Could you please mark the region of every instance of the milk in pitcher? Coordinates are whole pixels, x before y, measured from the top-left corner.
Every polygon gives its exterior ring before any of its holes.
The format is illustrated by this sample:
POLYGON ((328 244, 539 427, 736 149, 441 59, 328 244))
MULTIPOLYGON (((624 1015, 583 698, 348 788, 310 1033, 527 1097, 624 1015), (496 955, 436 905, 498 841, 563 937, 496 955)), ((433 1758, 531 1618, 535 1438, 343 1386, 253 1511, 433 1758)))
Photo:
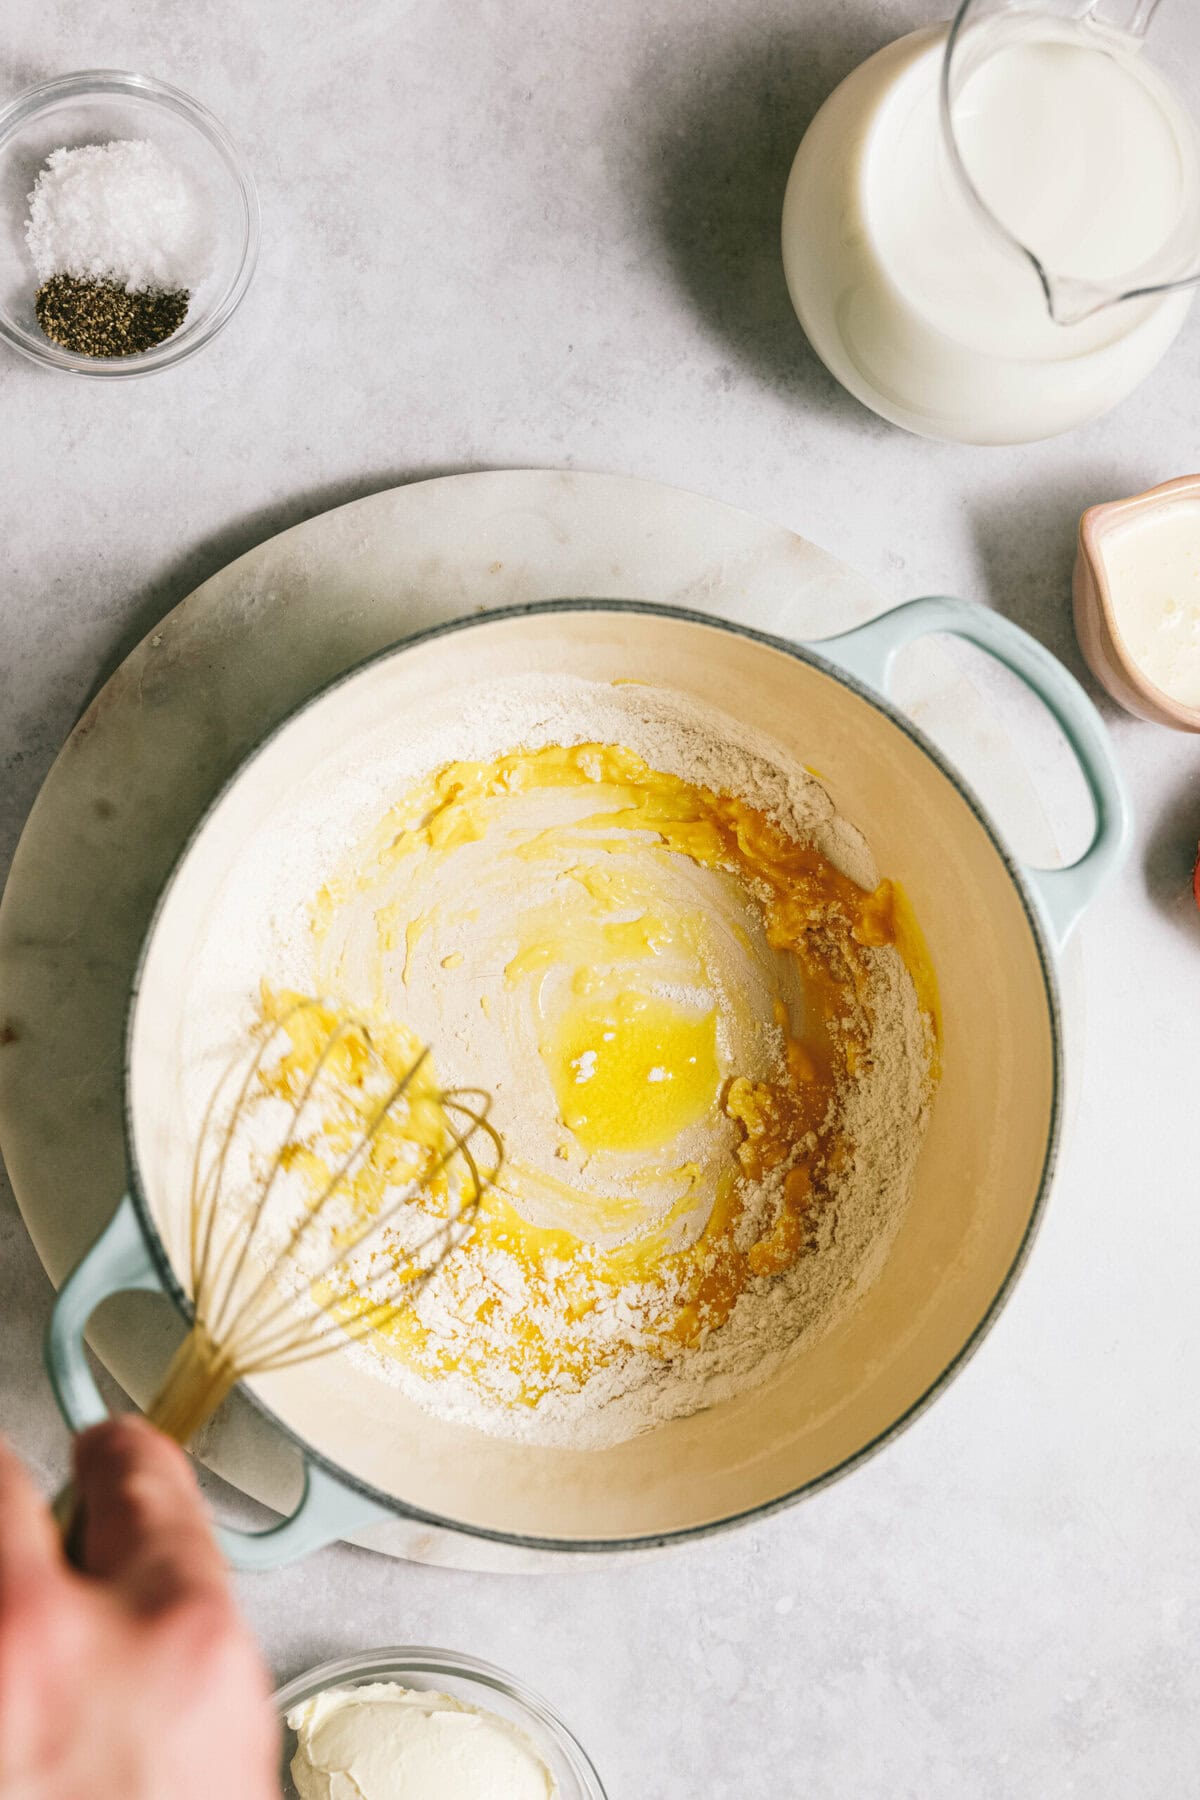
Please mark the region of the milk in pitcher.
POLYGON ((1020 29, 999 33, 988 52, 975 55, 950 103, 952 134, 944 128, 939 95, 948 29, 921 31, 888 46, 850 75, 822 107, 800 146, 788 185, 783 224, 784 261, 793 303, 814 348, 845 386, 874 411, 914 432, 970 443, 1015 443, 1050 436, 1105 411, 1131 390, 1165 353, 1191 303, 1192 288, 1115 299, 1127 286, 1148 287, 1178 272, 1180 254, 1193 255, 1200 163, 1192 122, 1154 66, 1117 34, 1110 39, 1062 21, 1022 13, 1020 29))

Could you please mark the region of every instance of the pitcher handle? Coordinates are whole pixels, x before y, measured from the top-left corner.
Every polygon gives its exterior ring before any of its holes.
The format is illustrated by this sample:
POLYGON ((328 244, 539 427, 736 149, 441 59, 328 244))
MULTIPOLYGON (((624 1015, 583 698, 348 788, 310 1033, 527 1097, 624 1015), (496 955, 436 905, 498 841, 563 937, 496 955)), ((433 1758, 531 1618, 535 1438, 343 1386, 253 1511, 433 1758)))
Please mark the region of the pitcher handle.
POLYGON ((1057 870, 1021 865, 1055 951, 1062 951, 1080 917, 1125 856, 1131 831, 1131 809, 1109 736, 1098 711, 1077 680, 1060 661, 1024 629, 986 606, 949 597, 928 597, 910 601, 850 631, 805 645, 819 658, 889 698, 891 673, 901 649, 927 634, 945 632, 971 642, 996 658, 1037 695, 1058 723, 1084 776, 1096 813, 1095 831, 1089 846, 1072 865, 1057 870))
MULTIPOLYGON (((61 1287, 55 1302, 45 1340, 45 1362, 58 1406, 71 1430, 77 1433, 109 1416, 84 1352, 84 1334, 94 1310, 110 1295, 127 1290, 166 1292, 129 1195, 124 1196, 113 1218, 61 1287)), ((263 1570, 283 1565, 371 1523, 397 1516, 395 1510, 359 1491, 351 1483, 305 1457, 303 1491, 295 1510, 277 1524, 257 1532, 218 1526, 214 1535, 234 1568, 263 1570)))

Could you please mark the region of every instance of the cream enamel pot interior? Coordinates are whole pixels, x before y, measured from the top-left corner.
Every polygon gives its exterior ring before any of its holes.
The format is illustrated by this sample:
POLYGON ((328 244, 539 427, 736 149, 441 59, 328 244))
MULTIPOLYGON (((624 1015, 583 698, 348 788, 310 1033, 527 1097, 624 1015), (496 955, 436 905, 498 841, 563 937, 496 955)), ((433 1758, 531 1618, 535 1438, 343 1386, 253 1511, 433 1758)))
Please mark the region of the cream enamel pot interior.
POLYGON ((516 671, 651 680, 755 724, 820 773, 839 809, 866 833, 881 869, 903 882, 924 928, 939 982, 944 1016, 943 1073, 910 1207, 880 1278, 847 1318, 758 1390, 603 1452, 511 1445, 430 1417, 339 1355, 252 1383, 251 1396, 303 1450, 308 1482, 294 1515, 266 1534, 223 1533, 229 1556, 241 1566, 269 1566, 396 1515, 509 1543, 568 1551, 639 1548, 712 1530, 789 1503, 848 1470, 902 1428, 960 1367, 1001 1305, 1019 1268, 1047 1193, 1059 1132, 1062 1050, 1053 962, 1077 917, 1123 852, 1129 815, 1103 725, 1075 678, 1021 630, 983 607, 927 598, 810 649, 691 614, 622 601, 565 601, 502 612, 436 629, 384 652, 313 698, 267 738, 212 804, 168 880, 146 939, 126 1029, 126 1122, 130 1192, 109 1227, 61 1289, 48 1339, 49 1368, 66 1420, 77 1429, 104 1414, 81 1344, 89 1315, 107 1294, 126 1288, 165 1289, 186 1317, 189 1301, 164 1245, 187 1200, 187 1148, 169 1128, 180 1082, 179 973, 195 955, 226 871, 306 771, 336 766, 356 737, 432 705, 452 716, 462 683, 516 671), (942 630, 973 640, 1013 668, 1054 712, 1082 766, 1097 812, 1092 845, 1070 870, 1019 870, 975 799, 934 749, 880 695, 897 651, 917 637, 942 630))

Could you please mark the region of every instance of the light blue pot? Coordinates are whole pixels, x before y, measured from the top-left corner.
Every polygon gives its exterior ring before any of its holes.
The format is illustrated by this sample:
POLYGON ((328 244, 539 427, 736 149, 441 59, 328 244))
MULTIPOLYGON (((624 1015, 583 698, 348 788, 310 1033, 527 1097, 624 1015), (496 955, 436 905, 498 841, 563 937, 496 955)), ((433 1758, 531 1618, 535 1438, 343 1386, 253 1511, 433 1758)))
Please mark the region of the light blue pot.
POLYGON ((1130 815, 1108 738, 1096 710, 1074 678, 1030 636, 992 611, 950 598, 919 599, 842 636, 805 647, 686 612, 621 601, 565 601, 509 610, 439 628, 389 650, 333 683, 266 738, 205 815, 171 876, 150 926, 130 1004, 125 1051, 130 1194, 59 1293, 47 1341, 47 1365, 64 1418, 77 1431, 105 1416, 82 1346, 89 1316, 107 1295, 133 1287, 169 1294, 187 1319, 190 1306, 155 1223, 131 1115, 131 1044, 156 935, 179 900, 181 871, 220 849, 233 795, 275 779, 274 763, 303 757, 335 717, 351 727, 442 679, 452 705, 454 682, 519 669, 634 676, 685 690, 765 729, 822 772, 844 813, 864 829, 886 871, 902 879, 926 928, 944 994, 946 1072, 921 1170, 944 1167, 938 1197, 919 1180, 905 1233, 927 1236, 922 1262, 904 1266, 904 1234, 864 1307, 863 1344, 814 1353, 755 1395, 660 1429, 612 1452, 521 1451, 476 1437, 460 1493, 440 1495, 419 1454, 381 1479, 379 1444, 330 1448, 330 1419, 316 1429, 249 1396, 302 1449, 308 1478, 294 1514, 266 1533, 221 1532, 225 1550, 237 1567, 269 1568, 371 1525, 398 1518, 539 1550, 612 1551, 678 1541, 780 1508, 847 1472, 903 1428, 966 1362, 1010 1291, 1042 1211, 1054 1163, 1061 1113, 1062 1049, 1053 959, 1125 851, 1130 815), (1072 867, 1050 871, 1020 867, 961 778, 886 698, 895 657, 908 643, 946 631, 988 650, 1045 701, 1077 757, 1095 807, 1095 834, 1072 867), (984 1117, 992 1073, 996 1089, 1032 1083, 1011 1117, 984 1117), (865 1316, 893 1304, 896 1324, 880 1330, 865 1316), (1023 1042, 999 1014, 1025 1019, 1023 1042))

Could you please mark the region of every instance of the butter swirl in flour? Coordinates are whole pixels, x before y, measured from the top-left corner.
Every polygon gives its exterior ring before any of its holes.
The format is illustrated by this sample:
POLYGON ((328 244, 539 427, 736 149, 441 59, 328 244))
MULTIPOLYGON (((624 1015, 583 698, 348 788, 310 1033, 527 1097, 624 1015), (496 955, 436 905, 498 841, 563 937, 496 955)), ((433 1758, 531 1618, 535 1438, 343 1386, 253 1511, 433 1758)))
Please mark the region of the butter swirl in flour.
MULTIPOLYGON (((610 1443, 754 1384, 798 1344, 827 1328, 879 1265, 903 1210, 930 1089, 936 1010, 931 977, 903 894, 877 876, 862 838, 835 815, 819 783, 745 730, 656 688, 519 679, 502 712, 520 722, 493 750, 439 761, 398 784, 311 896, 308 921, 309 989, 348 1000, 432 1045, 438 1083, 475 1082, 492 1092, 507 1163, 462 1240, 411 1306, 394 1310, 361 1355, 428 1408, 499 1434, 567 1444, 610 1443)), ((335 1308, 362 1308, 386 1272, 378 1261, 358 1267, 325 1300, 335 1308)), ((287 984, 267 980, 262 1010, 280 1018, 291 1001, 287 984)), ((281 1084, 303 1074, 306 1044, 297 1039, 277 1073, 281 1084)))

